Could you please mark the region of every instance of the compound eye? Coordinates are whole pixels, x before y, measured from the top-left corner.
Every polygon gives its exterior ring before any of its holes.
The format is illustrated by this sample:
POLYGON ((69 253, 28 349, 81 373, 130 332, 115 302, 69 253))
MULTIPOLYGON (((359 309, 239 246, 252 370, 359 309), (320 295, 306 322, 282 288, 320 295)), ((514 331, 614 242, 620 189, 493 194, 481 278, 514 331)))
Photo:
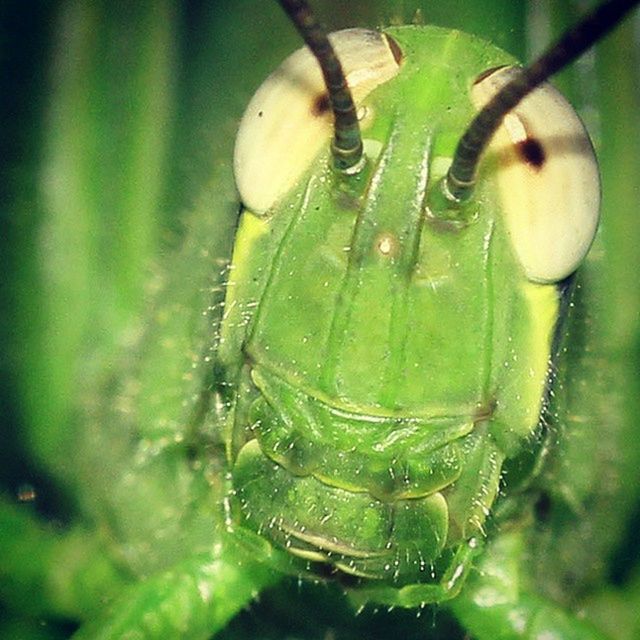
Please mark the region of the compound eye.
MULTIPOLYGON (((250 102, 242 119, 237 137, 234 158, 234 169, 237 186, 244 205, 259 215, 265 212, 294 185, 322 148, 332 138, 333 118, 327 92, 317 61, 306 47, 291 55, 260 87, 250 102)), ((362 29, 349 29, 328 35, 340 61, 356 104, 362 101, 374 88, 390 79, 398 72, 401 55, 396 43, 382 33, 362 29)))
MULTIPOLYGON (((530 280, 542 283, 554 283, 566 277, 576 270, 592 244, 598 225, 600 202, 600 180, 593 148, 585 128, 575 111, 559 92, 547 83, 543 83, 505 117, 490 146, 490 150, 496 153, 498 165, 497 177, 500 198, 505 217, 507 231, 516 255, 530 280)), ((515 67, 504 67, 481 75, 472 88, 472 100, 477 108, 482 107, 495 93, 519 72, 515 67)))

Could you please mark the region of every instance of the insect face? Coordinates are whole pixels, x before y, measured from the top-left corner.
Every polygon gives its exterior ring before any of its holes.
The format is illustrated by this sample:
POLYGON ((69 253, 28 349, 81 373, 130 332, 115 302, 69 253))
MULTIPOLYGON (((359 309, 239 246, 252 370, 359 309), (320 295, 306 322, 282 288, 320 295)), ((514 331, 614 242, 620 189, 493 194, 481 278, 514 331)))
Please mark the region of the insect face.
POLYGON ((295 53, 255 96, 243 121, 236 151, 237 181, 245 204, 227 296, 221 351, 228 361, 228 385, 242 390, 226 420, 238 515, 247 526, 301 560, 295 567, 326 563, 343 572, 400 587, 425 582, 433 592, 420 591, 420 601, 442 599, 461 558, 481 535, 499 489, 503 462, 530 448, 538 425, 558 307, 558 291, 552 283, 572 272, 591 242, 597 220, 598 188, 578 203, 561 192, 584 167, 598 179, 590 143, 572 110, 550 87, 541 88, 514 112, 483 167, 475 195, 457 221, 433 205, 430 195, 448 169, 457 140, 478 107, 511 72, 505 69, 486 75, 484 70, 513 64, 507 53, 472 37, 438 28, 391 28, 385 36, 363 30, 334 35, 336 49, 357 88, 366 166, 353 175, 336 174, 326 151, 331 129, 320 99, 323 95, 319 78, 305 75, 310 53, 295 53), (531 261, 532 247, 546 246, 547 258, 531 261), (555 183, 547 174, 560 163, 564 170, 555 183), (509 192, 511 181, 519 180, 515 196, 509 192), (561 123, 545 130, 545 119, 561 123), (503 208, 493 205, 500 192, 503 208), (526 205, 542 199, 536 210, 526 205), (563 241, 553 243, 558 229, 563 241))

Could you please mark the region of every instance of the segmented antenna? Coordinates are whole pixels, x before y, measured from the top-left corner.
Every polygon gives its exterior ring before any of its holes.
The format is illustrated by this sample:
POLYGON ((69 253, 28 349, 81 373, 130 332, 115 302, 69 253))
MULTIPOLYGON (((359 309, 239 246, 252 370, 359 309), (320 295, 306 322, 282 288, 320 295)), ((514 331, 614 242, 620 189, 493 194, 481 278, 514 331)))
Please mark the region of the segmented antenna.
POLYGON ((281 5, 316 58, 320 66, 328 93, 329 100, 334 116, 334 138, 332 144, 332 154, 336 168, 345 172, 353 171, 362 160, 363 148, 356 108, 341 65, 325 31, 318 22, 305 0, 279 0, 281 5))
POLYGON ((505 115, 515 107, 521 100, 541 83, 577 58, 600 38, 620 22, 622 18, 638 4, 640 0, 611 0, 601 5, 568 32, 539 58, 503 87, 474 118, 458 143, 451 166, 444 181, 443 190, 448 199, 458 202, 468 199, 475 184, 476 173, 480 158, 505 115))

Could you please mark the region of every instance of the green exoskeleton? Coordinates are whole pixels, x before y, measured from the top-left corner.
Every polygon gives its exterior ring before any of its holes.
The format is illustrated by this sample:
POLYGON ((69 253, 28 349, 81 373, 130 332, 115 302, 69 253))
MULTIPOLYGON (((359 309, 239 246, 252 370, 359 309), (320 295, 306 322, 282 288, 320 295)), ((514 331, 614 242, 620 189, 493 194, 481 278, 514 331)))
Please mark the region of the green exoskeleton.
MULTIPOLYGON (((1 504, 3 598, 38 624, 0 626, 6 637, 39 637, 38 622, 47 615, 82 621, 75 638, 369 637, 497 638, 619 640, 636 637, 635 617, 640 591, 631 578, 621 593, 600 588, 611 578, 604 568, 623 537, 624 522, 638 497, 634 467, 640 458, 625 404, 634 362, 621 355, 629 343, 606 339, 598 302, 607 299, 603 239, 598 236, 601 182, 590 137, 571 105, 550 85, 537 83, 576 56, 636 3, 615 1, 524 74, 511 54, 476 36, 433 26, 397 26, 376 30, 353 28, 331 34, 332 53, 304 3, 282 0, 321 62, 305 48, 293 54, 265 81, 248 105, 238 130, 233 167, 241 208, 235 239, 220 279, 220 255, 206 235, 225 232, 212 216, 239 210, 234 187, 219 178, 213 198, 198 209, 183 249, 172 256, 144 329, 116 367, 109 357, 95 363, 95 392, 82 397, 82 426, 74 434, 74 462, 49 463, 73 490, 74 506, 83 517, 60 533, 35 524, 14 503, 1 504), (319 600, 331 607, 328 622, 315 624, 319 600), (433 606, 433 619, 414 615, 425 606, 433 606), (285 617, 305 619, 299 627, 287 627, 285 617), (245 631, 246 618, 257 620, 258 630, 245 631)), ((62 172, 47 177, 57 197, 68 187, 62 172)), ((70 25, 82 24, 88 15, 72 14, 70 25)))
MULTIPOLYGON (((514 107, 500 111, 502 124, 478 170, 473 196, 466 201, 441 191, 461 134, 479 109, 520 73, 502 51, 475 38, 435 28, 397 27, 382 33, 353 29, 333 35, 332 42, 356 101, 363 140, 347 140, 346 150, 363 148, 341 173, 334 165, 345 162, 336 124, 333 161, 329 148, 332 100, 310 52, 295 53, 258 91, 245 113, 235 150, 236 179, 244 206, 229 276, 218 354, 228 399, 220 409, 234 489, 230 515, 287 553, 297 571, 331 571, 353 578, 355 598, 412 607, 457 596, 488 535, 515 543, 520 534, 502 533, 500 519, 486 523, 494 510, 507 512, 509 520, 526 519, 529 505, 523 494, 541 473, 557 435, 549 408, 571 277, 587 253, 596 232, 600 202, 598 170, 587 133, 571 106, 549 85, 540 86, 514 107)), ((522 623, 534 637, 547 625, 547 604, 523 605, 522 623)), ((292 12, 305 12, 301 3, 290 2, 292 12)))
POLYGON ((340 32, 333 39, 353 91, 376 89, 358 102, 364 139, 363 167, 347 176, 336 174, 327 155, 317 157, 318 145, 326 148, 328 112, 316 106, 327 100, 320 78, 313 79, 314 58, 304 52, 288 60, 255 96, 241 125, 236 152, 236 177, 246 210, 241 218, 225 305, 219 354, 233 399, 223 413, 236 498, 252 527, 307 563, 327 563, 344 573, 389 586, 382 599, 409 606, 446 599, 457 593, 485 536, 484 527, 502 482, 505 495, 510 489, 504 466, 526 456, 537 467, 547 439, 539 420, 563 290, 556 287, 574 271, 592 242, 599 212, 599 182, 595 160, 586 132, 570 106, 547 85, 506 115, 504 131, 494 145, 495 157, 484 163, 474 198, 453 213, 436 191, 452 157, 459 134, 472 119, 475 108, 513 76, 512 60, 495 48, 459 33, 432 28, 401 27, 381 33, 359 30, 340 32))

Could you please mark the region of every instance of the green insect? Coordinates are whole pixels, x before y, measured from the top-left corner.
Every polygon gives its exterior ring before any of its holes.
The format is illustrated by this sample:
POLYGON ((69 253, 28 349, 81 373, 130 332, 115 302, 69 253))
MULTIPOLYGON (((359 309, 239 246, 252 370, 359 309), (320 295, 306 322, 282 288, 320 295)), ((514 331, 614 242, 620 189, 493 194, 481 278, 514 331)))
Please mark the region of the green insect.
MULTIPOLYGON (((434 637, 595 639, 634 637, 632 610, 639 594, 631 579, 622 595, 598 590, 607 578, 604 564, 623 537, 625 521, 637 498, 635 467, 639 457, 625 403, 634 366, 601 323, 597 301, 605 299, 601 240, 576 274, 596 236, 601 198, 598 171, 589 136, 570 105, 547 84, 516 100, 521 76, 512 57, 488 42, 453 30, 424 26, 344 30, 333 35, 334 56, 304 3, 283 2, 310 44, 317 48, 331 91, 309 51, 293 54, 255 94, 240 125, 233 164, 242 207, 230 261, 219 286, 214 251, 203 252, 202 238, 217 230, 201 209, 149 313, 153 319, 114 380, 101 373, 90 380, 98 392, 82 403, 82 426, 76 435, 75 503, 84 520, 61 535, 38 525, 17 504, 2 503, 2 574, 18 595, 5 599, 20 614, 82 619, 76 638, 265 637, 341 637, 374 637, 381 625, 400 623, 434 637), (297 597, 303 615, 312 616, 318 599, 337 612, 326 629, 277 625, 278 597, 292 598, 285 575, 306 581, 297 597), (435 623, 386 611, 436 605, 435 623), (265 588, 267 603, 228 625, 265 588), (25 605, 30 589, 38 595, 39 606, 25 605), (243 632, 253 615, 262 628, 243 632), (484 125, 468 129, 478 112, 484 125)), ((637 3, 611 1, 559 54, 562 65, 637 3)), ((221 186, 215 206, 234 208, 232 189, 221 186)), ((552 73, 549 58, 528 75, 552 73)), ((28 637, 7 624, 6 637, 28 637)))

